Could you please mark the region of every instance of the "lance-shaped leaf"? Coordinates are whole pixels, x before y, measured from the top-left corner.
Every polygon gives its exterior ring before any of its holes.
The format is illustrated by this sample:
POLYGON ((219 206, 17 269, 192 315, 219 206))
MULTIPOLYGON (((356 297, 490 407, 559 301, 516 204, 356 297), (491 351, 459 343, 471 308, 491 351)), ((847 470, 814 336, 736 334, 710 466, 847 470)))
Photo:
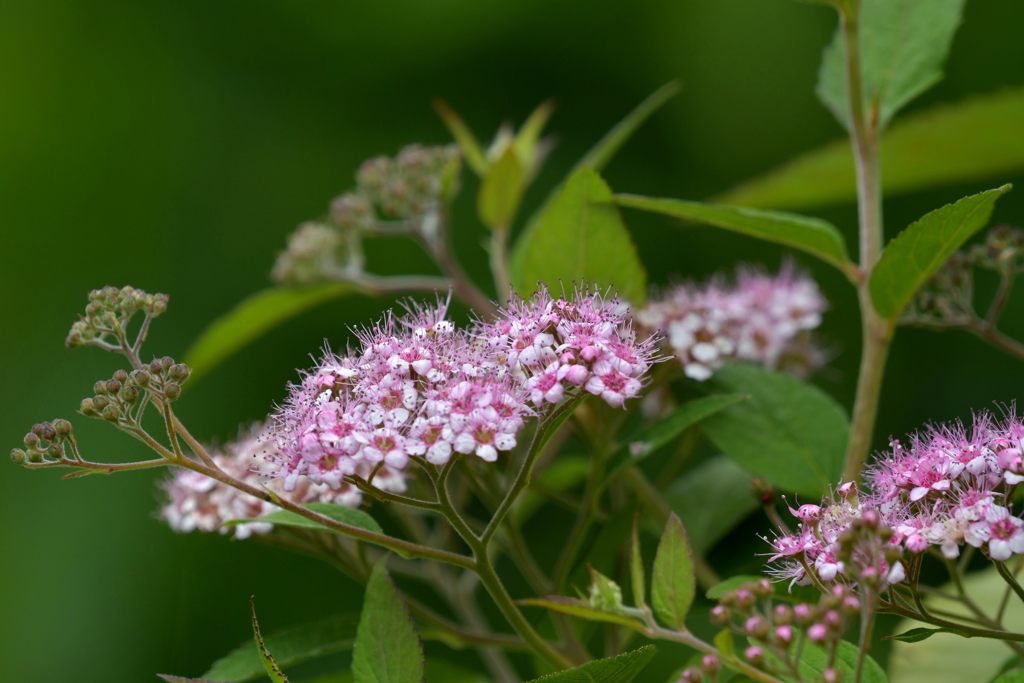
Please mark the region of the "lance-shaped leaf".
POLYGON ((560 596, 550 596, 543 598, 530 598, 517 601, 519 605, 546 609, 551 611, 589 621, 594 621, 614 624, 634 629, 642 628, 642 624, 635 618, 599 607, 578 599, 560 596))
POLYGON ((422 683, 424 676, 424 660, 420 642, 406 608, 397 593, 386 571, 384 560, 380 560, 373 568, 366 589, 353 655, 353 670, 355 683, 422 683))
POLYGON ((509 144, 498 159, 488 166, 482 180, 477 199, 478 213, 483 224, 492 230, 507 229, 518 207, 525 185, 525 168, 518 155, 516 145, 509 144))
POLYGON ((998 198, 1010 189, 1010 184, 963 198, 963 199, 930 212, 908 227, 887 245, 871 276, 870 291, 875 308, 885 318, 894 319, 898 317, 917 291, 951 255, 959 249, 969 237, 986 225, 998 198))
MULTIPOLYGON (((1024 167, 1024 136, 1019 134, 1024 114, 1024 88, 1013 88, 935 107, 908 115, 883 134, 882 141, 882 188, 886 197, 932 187, 1003 177, 1024 167)), ((856 185, 854 163, 849 140, 841 139, 808 152, 761 176, 749 180, 712 199, 719 203, 781 209, 802 209, 856 200, 856 185)))
POLYGON ((621 206, 657 213, 684 220, 706 224, 805 251, 838 268, 849 275, 853 272, 854 267, 850 260, 841 234, 833 225, 821 219, 776 211, 702 203, 675 199, 654 198, 624 194, 615 195, 614 200, 621 206))
POLYGON ((654 612, 658 619, 668 626, 680 630, 685 629, 685 619, 693 602, 695 591, 695 579, 692 552, 681 521, 673 512, 667 521, 658 546, 652 571, 651 601, 654 612))
MULTIPOLYGON (((854 18, 858 25, 862 95, 865 118, 871 118, 875 111, 880 127, 884 127, 894 114, 911 100, 941 79, 941 71, 960 20, 964 0, 859 0, 859 16, 854 18)), ((825 51, 819 75, 818 92, 820 98, 847 128, 851 127, 846 55, 847 50, 844 32, 841 25, 832 42, 825 51)))
POLYGON ((647 119, 680 91, 680 84, 674 81, 664 85, 645 99, 613 128, 578 161, 574 169, 588 167, 598 171, 603 169, 625 143, 647 119))
POLYGON ((836 401, 816 387, 802 382, 789 375, 746 364, 732 364, 716 371, 714 380, 724 391, 749 393, 750 398, 702 421, 701 429, 721 451, 753 475, 762 477, 780 488, 817 498, 840 478, 850 424, 845 411, 836 401))
POLYGON ((289 679, 275 660, 274 657, 266 645, 263 639, 257 617, 255 605, 255 596, 250 596, 250 603, 251 619, 254 639, 258 653, 264 672, 272 683, 289 683, 289 679))
POLYGON ((635 247, 616 206, 612 203, 610 189, 597 173, 587 167, 574 173, 533 224, 526 229, 515 244, 511 260, 511 277, 516 288, 523 296, 532 293, 540 281, 557 292, 574 282, 614 288, 624 298, 634 302, 643 302, 646 288, 646 273, 638 257, 635 247))
MULTIPOLYGON (((382 527, 369 514, 359 509, 331 503, 312 502, 305 505, 309 509, 333 520, 352 526, 378 533, 383 533, 382 527)), ((263 523, 269 523, 279 526, 314 529, 331 533, 338 533, 323 524, 287 510, 278 510, 262 517, 245 519, 231 520, 225 523, 226 526, 256 522, 263 523)))
POLYGON ((438 99, 434 103, 435 109, 449 130, 459 147, 466 162, 478 175, 482 175, 487 167, 486 154, 472 132, 457 113, 443 100, 438 99))
POLYGON ((193 382, 213 369, 227 358, 268 331, 303 312, 327 301, 360 292, 356 286, 348 283, 330 283, 321 285, 300 288, 278 287, 263 290, 244 300, 229 312, 212 323, 192 345, 186 354, 185 362, 192 368, 191 378, 193 382))
MULTIPOLYGON (((287 667, 335 653, 350 650, 354 642, 357 621, 353 615, 341 615, 299 625, 264 637, 265 646, 273 652, 279 665, 287 667)), ((241 683, 262 678, 265 674, 257 646, 253 639, 249 639, 234 650, 215 662, 202 678, 231 683, 241 683)))
POLYGON ((654 646, 649 645, 614 657, 595 660, 576 668, 550 674, 534 679, 529 683, 632 683, 646 667, 657 652, 654 646))

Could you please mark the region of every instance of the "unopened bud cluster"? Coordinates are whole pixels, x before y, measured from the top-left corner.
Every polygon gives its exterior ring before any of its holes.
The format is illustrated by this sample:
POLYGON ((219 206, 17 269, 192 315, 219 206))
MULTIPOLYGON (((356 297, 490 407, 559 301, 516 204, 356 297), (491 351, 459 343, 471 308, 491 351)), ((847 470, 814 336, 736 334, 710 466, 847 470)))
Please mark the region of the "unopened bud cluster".
POLYGON ((66 339, 67 346, 72 347, 91 343, 122 342, 131 319, 140 312, 149 318, 157 317, 166 311, 168 300, 167 294, 153 294, 128 286, 119 288, 108 286, 90 292, 84 315, 74 323, 66 339))
POLYGON ((11 459, 13 463, 19 465, 65 461, 68 447, 74 451, 73 427, 67 419, 57 419, 51 422, 44 422, 35 424, 23 439, 23 448, 16 448, 11 451, 11 459))
POLYGON ((135 422, 132 411, 147 390, 152 396, 169 401, 175 401, 181 396, 182 385, 190 375, 190 368, 185 364, 175 362, 173 358, 166 356, 154 360, 138 369, 128 372, 122 369, 115 371, 110 380, 99 380, 93 386, 93 396, 82 400, 79 411, 85 416, 100 418, 113 422, 125 421, 135 422))
MULTIPOLYGON (((717 625, 745 638, 748 644, 742 655, 751 665, 768 672, 781 674, 795 669, 800 653, 809 642, 834 655, 836 644, 843 639, 843 634, 859 617, 861 610, 860 600, 848 586, 837 584, 821 595, 817 603, 802 602, 794 604, 776 603, 773 599, 773 586, 767 579, 744 584, 725 594, 711 612, 711 620, 717 625)), ((832 660, 822 674, 822 681, 840 682, 840 674, 832 660)))
POLYGON ((984 242, 971 248, 967 253, 968 257, 976 266, 1000 272, 1015 273, 1024 272, 1024 230, 1006 225, 1001 225, 994 228, 987 234, 984 242))
POLYGON ((297 285, 304 285, 331 280, 353 279, 362 273, 364 262, 362 247, 362 235, 387 228, 393 231, 420 232, 430 235, 436 228, 438 208, 451 199, 457 189, 458 151, 454 146, 434 146, 408 145, 393 158, 381 156, 365 161, 358 171, 356 188, 337 197, 332 201, 325 219, 302 223, 289 238, 287 248, 278 257, 271 274, 276 281, 297 285))
POLYGON ((721 665, 719 658, 713 654, 702 655, 699 664, 686 667, 680 674, 676 683, 713 683, 718 680, 718 675, 721 665))

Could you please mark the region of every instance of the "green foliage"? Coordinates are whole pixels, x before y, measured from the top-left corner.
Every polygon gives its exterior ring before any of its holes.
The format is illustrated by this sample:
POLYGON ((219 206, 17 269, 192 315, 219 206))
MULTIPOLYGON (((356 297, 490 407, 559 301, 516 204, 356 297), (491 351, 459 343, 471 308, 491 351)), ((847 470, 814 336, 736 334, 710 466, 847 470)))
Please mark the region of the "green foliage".
POLYGON ((833 225, 821 219, 776 211, 702 203, 675 199, 663 199, 619 194, 613 198, 618 205, 662 214, 680 219, 702 223, 802 250, 815 256, 849 274, 853 267, 841 234, 833 225))
POLYGON ((610 481, 627 467, 637 465, 671 442, 688 429, 708 417, 745 399, 744 394, 717 394, 688 401, 675 409, 667 415, 660 418, 634 436, 627 439, 627 443, 618 449, 609 461, 606 481, 610 481))
POLYGON ((948 632, 949 633, 957 633, 952 629, 919 627, 910 629, 902 633, 886 637, 890 640, 909 643, 914 643, 923 641, 938 633, 948 632))
POLYGON ((591 578, 591 582, 588 597, 589 604, 599 609, 610 611, 620 611, 623 606, 622 590, 617 583, 592 567, 588 567, 591 578))
MULTIPOLYGON (((829 656, 824 650, 817 646, 807 645, 804 650, 799 663, 799 670, 803 680, 822 680, 821 674, 828 666, 829 656)), ((854 645, 846 641, 841 641, 838 646, 834 668, 838 670, 843 676, 842 680, 854 680, 859 649, 854 645)), ((883 669, 872 657, 866 656, 861 683, 886 683, 888 679, 883 669)))
POLYGON ((532 598, 520 600, 518 604, 528 607, 535 607, 589 621, 604 622, 632 628, 638 627, 638 622, 632 618, 578 599, 560 596, 550 596, 543 598, 532 598))
MULTIPOLYGON (((383 533, 382 528, 369 514, 359 509, 337 504, 312 502, 304 506, 333 520, 352 526, 378 533, 383 533)), ((286 510, 279 510, 258 518, 227 521, 226 525, 233 525, 257 521, 282 526, 312 529, 333 533, 337 532, 315 521, 286 510)))
MULTIPOLYGON (((882 190, 889 196, 936 186, 979 181, 1011 173, 1024 167, 1024 136, 1019 135, 1020 123, 1024 118, 1024 88, 1013 88, 990 94, 975 96, 960 102, 940 105, 903 118, 882 135, 882 190)), ((853 157, 849 141, 841 139, 801 155, 764 175, 749 180, 714 198, 717 202, 766 208, 804 209, 853 200, 857 197, 853 157)))
POLYGON ((657 651, 655 647, 649 645, 617 656, 604 659, 598 659, 576 668, 546 675, 533 680, 529 683, 629 683, 635 680, 646 667, 657 651))
MULTIPOLYGON (((426 683, 493 683, 491 678, 435 657, 431 657, 425 664, 425 677, 426 683)), ((355 683, 354 673, 346 671, 319 677, 308 683, 355 683)))
POLYGON ((725 391, 750 393, 751 398, 705 420, 701 428, 718 448, 752 474, 764 478, 778 487, 815 498, 840 478, 849 428, 848 416, 837 402, 819 389, 785 374, 745 364, 732 364, 716 372, 714 381, 725 391))
POLYGON ((745 584, 759 581, 765 577, 754 575, 736 575, 717 583, 706 591, 706 597, 711 600, 717 600, 724 596, 725 594, 735 590, 745 584))
POLYGON ((651 601, 655 615, 665 624, 678 630, 685 629, 685 620, 693 601, 695 592, 695 578, 692 552, 682 523, 676 514, 671 514, 663 531, 656 554, 652 571, 651 601))
POLYGON ((208 679, 190 678, 166 674, 157 674, 157 677, 166 683, 224 683, 208 679))
POLYGON ((297 288, 276 287, 266 289, 251 296, 207 327, 187 352, 185 361, 192 369, 191 379, 193 383, 242 348, 268 331, 303 312, 327 301, 361 291, 356 286, 345 283, 330 283, 311 287, 297 288))
POLYGON ((740 522, 758 508, 758 502, 751 492, 752 477, 734 461, 724 456, 716 456, 702 463, 672 484, 663 494, 664 501, 682 520, 688 533, 691 545, 697 553, 704 553, 712 547, 740 522))
MULTIPOLYGON (((330 654, 346 651, 352 648, 356 629, 356 619, 349 615, 338 615, 314 622, 303 624, 266 636, 264 640, 265 646, 274 653, 276 661, 282 666, 289 667, 330 654)), ((249 639, 234 650, 212 664, 202 678, 233 683, 255 680, 265 676, 259 650, 254 640, 249 639)))
POLYGON ((459 147, 463 157, 472 170, 479 175, 483 175, 487 168, 486 154, 472 132, 457 113, 445 102, 439 99, 434 102, 435 109, 449 130, 459 147))
POLYGON ((998 676, 992 683, 1024 683, 1024 669, 1017 669, 1005 672, 998 676))
POLYGON ((353 655, 353 670, 355 683, 421 683, 424 679, 424 666, 422 649, 411 620, 386 571, 385 560, 380 560, 374 567, 366 587, 364 603, 360 618, 353 655))
POLYGON ((477 200, 478 213, 483 224, 493 230, 505 230, 509 225, 517 209, 524 190, 526 181, 524 164, 521 162, 515 145, 508 145, 497 160, 488 166, 483 176, 477 200))
POLYGON ((948 258, 961 247, 968 238, 988 223, 996 200, 1011 188, 1010 184, 966 197, 927 214, 907 228, 888 244, 872 273, 870 284, 871 297, 877 311, 885 318, 897 319, 915 293, 948 258))
POLYGON ((680 85, 673 80, 661 87, 645 99, 593 146, 577 163, 573 171, 588 167, 600 172, 628 140, 653 114, 680 91, 680 85))
POLYGON ((251 621, 254 641, 257 647, 259 659, 264 672, 272 683, 289 683, 289 679, 284 673, 276 661, 273 655, 265 644, 258 621, 255 606, 255 597, 251 595, 250 600, 251 621))
POLYGON ((646 275, 630 236, 611 198, 611 191, 596 172, 588 168, 582 168, 574 173, 540 215, 517 240, 512 253, 510 270, 513 285, 524 296, 534 292, 538 282, 546 283, 556 293, 573 282, 613 287, 622 297, 634 302, 642 302, 646 292, 646 275))
MULTIPOLYGON (((883 128, 900 108, 941 79, 941 71, 961 17, 963 0, 859 0, 859 16, 850 19, 858 24, 863 107, 866 120, 877 119, 879 128, 883 128)), ((844 126, 851 129, 845 36, 841 25, 832 42, 825 51, 819 75, 818 95, 844 126)))

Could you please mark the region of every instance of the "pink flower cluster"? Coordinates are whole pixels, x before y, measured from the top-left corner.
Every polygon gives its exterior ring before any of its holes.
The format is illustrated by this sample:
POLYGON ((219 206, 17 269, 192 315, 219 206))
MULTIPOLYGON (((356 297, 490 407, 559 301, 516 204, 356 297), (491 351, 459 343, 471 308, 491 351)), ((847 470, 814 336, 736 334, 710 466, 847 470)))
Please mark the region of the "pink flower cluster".
MULTIPOLYGON (((249 495, 197 472, 180 469, 163 486, 167 499, 159 514, 173 530, 181 532, 194 531, 232 533, 236 538, 243 539, 255 533, 266 533, 272 529, 272 524, 261 522, 249 522, 225 526, 225 522, 258 518, 278 510, 277 506, 249 495)), ((267 441, 263 428, 255 428, 212 456, 216 465, 229 475, 254 486, 267 487, 299 503, 314 502, 326 502, 356 507, 361 503, 361 494, 355 487, 345 486, 337 490, 307 481, 289 493, 282 491, 279 483, 259 473, 268 458, 273 456, 273 443, 267 441)), ((379 476, 375 483, 382 486, 403 487, 400 473, 391 473, 390 480, 379 476)))
POLYGON ((599 397, 613 407, 621 407, 627 399, 637 396, 643 386, 645 374, 656 360, 656 337, 639 340, 631 324, 628 304, 581 288, 571 299, 553 298, 545 288, 528 300, 513 299, 493 323, 479 325, 476 334, 484 339, 498 360, 505 365, 527 390, 530 402, 539 408, 560 402, 567 394, 577 388, 599 397))
POLYGON ((686 376, 699 381, 707 380, 728 359, 733 358, 804 374, 824 362, 823 354, 809 339, 809 331, 819 326, 827 304, 815 282, 786 264, 777 276, 753 269, 740 269, 734 285, 717 278, 702 286, 688 283, 673 287, 651 302, 637 314, 638 322, 650 329, 660 330, 683 366, 686 376))
POLYGON ((544 291, 528 301, 518 301, 499 314, 498 320, 459 330, 447 317, 447 303, 428 308, 411 305, 404 316, 387 315, 379 324, 358 333, 358 348, 342 356, 328 352, 301 382, 291 387, 288 400, 275 417, 278 449, 277 473, 291 491, 303 477, 337 489, 347 476, 375 480, 380 466, 402 471, 414 455, 439 466, 448 462, 454 453, 472 454, 488 462, 514 447, 524 422, 562 400, 571 389, 581 387, 617 406, 638 392, 651 359, 652 342, 635 342, 625 307, 581 289, 571 301, 553 299, 544 291))
MULTIPOLYGON (((842 485, 836 494, 819 505, 804 505, 790 512, 801 521, 796 533, 784 533, 772 541, 773 551, 769 561, 775 563, 774 574, 803 583, 811 581, 804 568, 812 566, 817 579, 828 583, 848 571, 839 543, 847 529, 866 524, 879 530, 878 537, 886 542, 880 556, 891 559, 905 552, 917 554, 936 547, 948 559, 956 558, 965 544, 981 549, 994 561, 1005 561, 1014 555, 1024 553, 1024 521, 1009 508, 1013 492, 1024 479, 1024 422, 1011 411, 1000 419, 984 411, 975 415, 970 428, 958 422, 933 426, 903 442, 894 439, 886 453, 878 457, 866 473, 867 492, 858 495, 852 482, 842 485)), ((903 579, 903 567, 898 563, 884 563, 876 571, 891 584, 903 579)))

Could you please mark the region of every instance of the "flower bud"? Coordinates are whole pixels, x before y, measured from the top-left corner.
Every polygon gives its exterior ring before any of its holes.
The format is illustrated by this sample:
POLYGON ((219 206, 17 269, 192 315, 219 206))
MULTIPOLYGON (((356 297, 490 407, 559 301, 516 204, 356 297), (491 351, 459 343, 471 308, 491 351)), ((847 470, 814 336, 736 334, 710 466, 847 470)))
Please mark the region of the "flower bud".
POLYGON ((773 588, 771 582, 766 579, 762 579, 753 584, 752 589, 756 596, 764 598, 771 596, 773 592, 773 588))
POLYGON ((112 379, 123 384, 127 381, 128 377, 128 373, 122 369, 118 369, 112 374, 112 379))
POLYGON ((793 639, 793 627, 787 625, 776 626, 774 633, 775 640, 783 645, 789 646, 793 639))
POLYGON ((29 451, 27 454, 27 458, 29 463, 37 464, 43 462, 43 454, 37 451, 29 451))
POLYGON ((109 399, 104 396, 98 396, 91 399, 91 406, 94 412, 99 411, 101 412, 104 409, 111 403, 109 399))
POLYGON ((105 395, 107 392, 107 382, 103 380, 99 380, 94 383, 93 388, 93 393, 97 395, 105 395))
POLYGON ((712 674, 718 671, 720 667, 720 662, 718 657, 713 654, 707 654, 702 657, 701 666, 704 671, 712 674))
POLYGON ((168 372, 168 376, 173 380, 178 382, 182 382, 187 379, 191 371, 187 365, 183 363, 179 363, 172 365, 168 372))
POLYGON ((825 615, 824 622, 831 630, 838 630, 842 623, 841 615, 836 610, 829 610, 825 615))
POLYGON ((740 588, 735 592, 736 604, 742 609, 748 609, 753 606, 755 599, 754 595, 748 588, 740 588))
POLYGON ((744 654, 745 657, 752 665, 759 666, 764 663, 764 652, 759 646, 750 646, 745 649, 744 654))
POLYGON ((114 380, 108 380, 105 385, 106 393, 113 395, 115 395, 121 390, 122 386, 121 382, 114 380))
POLYGON ((713 623, 719 626, 723 626, 729 623, 731 618, 731 614, 728 608, 720 604, 712 608, 710 612, 710 618, 713 623))
POLYGON ((701 671, 695 668, 691 667, 684 670, 678 680, 681 683, 700 683, 703 678, 701 671))
POLYGON ((163 394, 170 400, 175 400, 179 398, 181 394, 181 385, 174 382, 165 383, 163 390, 163 394))
POLYGON ((125 386, 119 393, 120 398, 127 403, 133 404, 139 399, 139 390, 132 386, 125 386))
POLYGON ((834 668, 827 668, 822 671, 822 679, 823 683, 840 683, 842 676, 841 672, 834 668))
POLYGON ((62 438, 69 436, 72 432, 72 425, 67 419, 58 419, 54 421, 53 425, 57 435, 62 438))
POLYGON ((798 625, 805 626, 813 619, 813 611, 811 606, 805 603, 799 603, 793 609, 794 617, 798 625))
POLYGON ((791 623, 793 616, 793 610, 787 605, 781 604, 776 606, 773 611, 773 619, 776 624, 783 625, 791 623))
POLYGON ((826 625, 821 623, 814 623, 807 631, 807 637, 813 642, 819 644, 825 642, 828 638, 828 629, 826 625))
POLYGON ((108 421, 114 422, 118 421, 120 414, 120 410, 116 405, 110 404, 105 407, 102 412, 102 418, 108 421))
POLYGON ((144 370, 134 370, 130 376, 130 381, 140 387, 146 387, 150 381, 150 376, 148 372, 144 370))
POLYGON ((769 625, 766 620, 759 616, 752 616, 747 619, 744 625, 744 630, 747 635, 754 638, 762 639, 767 636, 769 629, 769 625))
POLYGON ((38 446, 40 442, 40 438, 37 434, 33 432, 28 432, 23 439, 23 442, 26 448, 30 449, 34 449, 38 446))
POLYGON ((25 451, 19 448, 15 448, 11 450, 10 456, 12 463, 16 465, 21 465, 25 463, 27 455, 25 451))

